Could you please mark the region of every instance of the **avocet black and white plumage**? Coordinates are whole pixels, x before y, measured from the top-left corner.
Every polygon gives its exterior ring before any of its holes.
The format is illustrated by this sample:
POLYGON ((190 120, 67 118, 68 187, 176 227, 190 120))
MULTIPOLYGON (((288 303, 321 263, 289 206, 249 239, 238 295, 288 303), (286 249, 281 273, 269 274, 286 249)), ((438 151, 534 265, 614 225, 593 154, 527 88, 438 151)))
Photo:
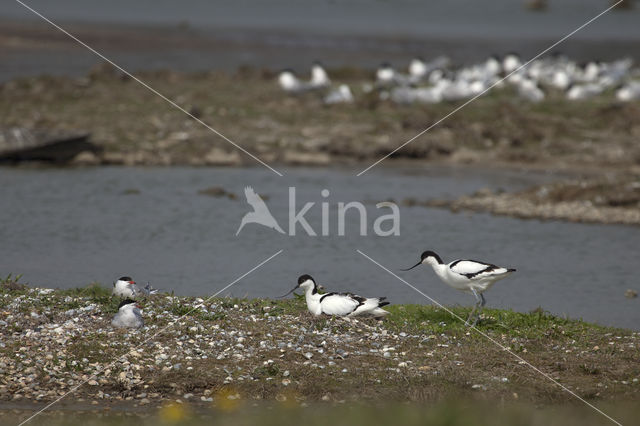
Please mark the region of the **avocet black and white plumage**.
POLYGON ((126 299, 120 303, 118 310, 112 321, 112 326, 120 328, 141 328, 144 324, 141 307, 134 300, 126 299))
MULTIPOLYGON (((472 260, 464 260, 460 259, 447 264, 443 262, 439 255, 432 251, 424 251, 421 256, 421 260, 415 265, 405 270, 410 270, 422 264, 427 264, 431 266, 440 279, 452 288, 470 293, 474 295, 477 302, 469 316, 466 323, 468 324, 478 308, 482 309, 486 303, 483 293, 489 289, 497 281, 509 276, 515 269, 500 267, 489 263, 472 260)), ((475 325, 478 320, 477 316, 472 324, 475 325)))
POLYGON ((281 297, 285 297, 300 287, 305 291, 305 297, 308 309, 314 316, 318 316, 322 314, 330 315, 351 317, 358 316, 371 316, 379 318, 390 313, 381 308, 389 304, 385 297, 375 298, 366 298, 350 293, 330 293, 320 294, 318 291, 318 286, 313 278, 309 275, 305 274, 298 278, 298 284, 288 293, 281 297))

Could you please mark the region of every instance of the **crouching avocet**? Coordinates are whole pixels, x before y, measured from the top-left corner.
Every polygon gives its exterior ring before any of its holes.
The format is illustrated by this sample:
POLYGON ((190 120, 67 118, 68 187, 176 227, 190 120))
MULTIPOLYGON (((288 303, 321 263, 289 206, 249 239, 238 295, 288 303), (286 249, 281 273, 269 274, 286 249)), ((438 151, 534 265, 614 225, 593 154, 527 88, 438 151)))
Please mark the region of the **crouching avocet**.
POLYGON ((366 298, 350 293, 330 293, 320 294, 318 291, 318 286, 313 278, 306 274, 299 277, 297 286, 282 297, 285 297, 297 289, 302 288, 305 292, 305 296, 308 309, 314 316, 318 316, 322 314, 351 317, 356 316, 365 316, 382 317, 390 313, 381 308, 389 304, 385 297, 377 298, 366 298))
MULTIPOLYGON (((415 265, 405 271, 412 269, 422 264, 426 264, 430 265, 441 280, 454 289, 471 293, 475 296, 477 302, 467 320, 465 325, 468 325, 478 308, 482 309, 486 303, 483 293, 489 289, 495 282, 508 276, 516 270, 501 267, 488 263, 471 260, 456 260, 448 264, 444 263, 438 254, 432 251, 424 251, 421 256, 421 260, 415 265)), ((474 320, 473 325, 477 324, 479 313, 474 320)))

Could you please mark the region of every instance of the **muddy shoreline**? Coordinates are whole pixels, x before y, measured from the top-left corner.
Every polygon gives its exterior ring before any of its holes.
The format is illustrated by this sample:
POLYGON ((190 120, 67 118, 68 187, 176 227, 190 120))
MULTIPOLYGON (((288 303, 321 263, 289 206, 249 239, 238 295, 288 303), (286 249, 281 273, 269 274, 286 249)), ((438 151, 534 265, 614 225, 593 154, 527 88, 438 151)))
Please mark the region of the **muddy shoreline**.
MULTIPOLYGON (((568 102, 558 93, 537 105, 513 97, 509 89, 500 89, 481 98, 391 156, 384 165, 453 165, 463 167, 521 169, 568 173, 573 177, 557 182, 570 193, 576 181, 591 188, 591 198, 544 199, 527 194, 501 194, 465 197, 457 201, 420 200, 415 204, 482 211, 521 217, 604 223, 639 224, 639 213, 640 135, 640 105, 636 103, 618 103, 610 93, 588 101, 568 102), (608 205, 593 200, 612 198, 616 192, 627 193, 629 203, 608 205)), ((212 72, 188 73, 165 71, 139 73, 139 77, 195 116, 270 165, 317 167, 340 165, 359 171, 386 155, 455 108, 455 102, 426 106, 399 106, 379 99, 376 93, 363 93, 360 86, 371 78, 367 71, 358 69, 330 69, 333 81, 350 84, 356 94, 355 104, 324 106, 321 93, 309 93, 298 96, 287 95, 276 86, 274 72, 244 67, 233 73, 212 72)), ((75 166, 124 165, 172 166, 260 166, 257 162, 199 123, 110 66, 98 65, 87 76, 79 78, 47 76, 17 79, 0 85, 0 125, 3 129, 22 128, 55 132, 88 133, 97 150, 81 152, 66 165, 75 166)))

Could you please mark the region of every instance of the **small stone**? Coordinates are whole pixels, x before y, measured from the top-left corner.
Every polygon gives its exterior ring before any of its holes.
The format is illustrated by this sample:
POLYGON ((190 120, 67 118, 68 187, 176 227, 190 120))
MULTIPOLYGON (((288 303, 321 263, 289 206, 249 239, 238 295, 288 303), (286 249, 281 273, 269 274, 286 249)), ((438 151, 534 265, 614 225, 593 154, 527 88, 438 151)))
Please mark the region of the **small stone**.
POLYGON ((632 289, 627 289, 625 292, 625 297, 630 298, 636 298, 638 295, 637 291, 636 291, 632 289))
POLYGON ((99 383, 95 380, 91 380, 87 382, 88 385, 93 386, 97 386, 98 384, 99 383))

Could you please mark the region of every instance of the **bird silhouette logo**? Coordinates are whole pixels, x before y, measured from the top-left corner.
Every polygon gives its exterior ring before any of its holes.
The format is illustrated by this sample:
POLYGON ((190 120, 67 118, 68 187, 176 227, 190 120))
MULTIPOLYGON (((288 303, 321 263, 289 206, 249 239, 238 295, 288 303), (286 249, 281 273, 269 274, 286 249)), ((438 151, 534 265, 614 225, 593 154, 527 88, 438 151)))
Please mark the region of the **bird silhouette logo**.
POLYGON ((246 213, 242 218, 241 223, 236 233, 236 237, 245 225, 251 223, 256 223, 275 230, 282 234, 286 234, 279 225, 260 196, 254 191, 252 187, 247 186, 244 191, 247 202, 253 209, 253 211, 246 213))

